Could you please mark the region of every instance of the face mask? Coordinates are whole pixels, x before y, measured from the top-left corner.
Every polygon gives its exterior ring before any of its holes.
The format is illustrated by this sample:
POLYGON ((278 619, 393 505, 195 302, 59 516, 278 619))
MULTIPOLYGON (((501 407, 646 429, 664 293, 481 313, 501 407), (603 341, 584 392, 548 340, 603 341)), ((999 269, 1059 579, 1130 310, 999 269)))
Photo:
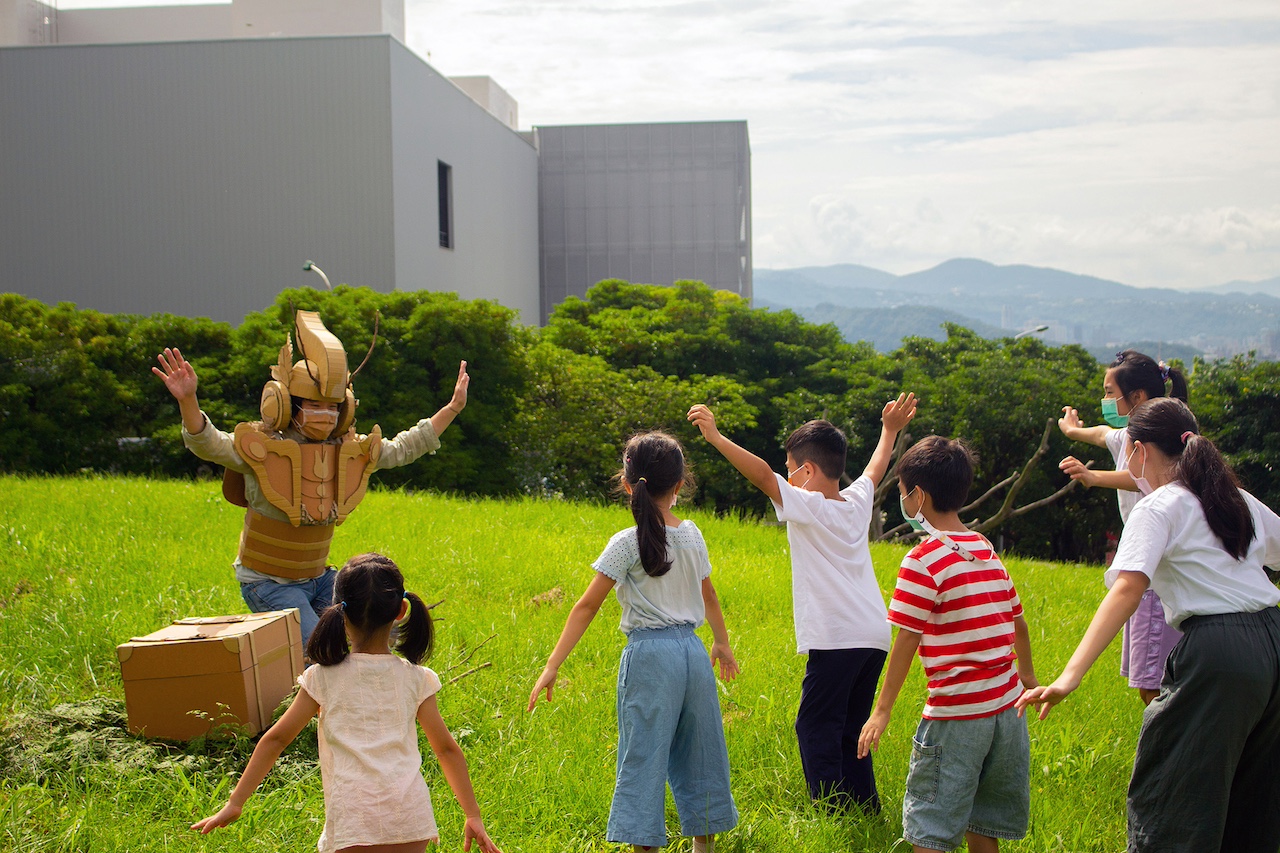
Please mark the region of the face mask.
POLYGON ((337 423, 337 411, 312 410, 302 407, 298 412, 295 422, 296 427, 308 438, 319 441, 329 439, 337 423))
MULTIPOLYGON (((1129 471, 1140 493, 1145 496, 1152 493, 1153 488, 1145 476, 1133 476, 1132 471, 1129 471)), ((1130 461, 1135 453, 1137 448, 1135 446, 1126 460, 1126 468, 1130 463, 1130 461)), ((1145 468, 1146 458, 1144 453, 1144 459, 1142 465, 1142 474, 1145 474, 1145 468)))
MULTIPOLYGON (((791 478, 804 467, 802 465, 795 470, 788 472, 786 479, 787 483, 791 485, 791 478)), ((811 478, 811 477, 806 478, 805 482, 795 487, 802 490, 803 490, 811 478)))
POLYGON ((1117 400, 1114 398, 1103 398, 1101 401, 1101 409, 1104 420, 1112 427, 1118 429, 1122 429, 1126 427, 1129 419, 1128 416, 1119 414, 1117 408, 1117 400))
POLYGON ((919 532, 926 532, 925 521, 921 506, 915 515, 909 515, 905 508, 905 496, 900 495, 900 510, 903 517, 912 529, 919 532))

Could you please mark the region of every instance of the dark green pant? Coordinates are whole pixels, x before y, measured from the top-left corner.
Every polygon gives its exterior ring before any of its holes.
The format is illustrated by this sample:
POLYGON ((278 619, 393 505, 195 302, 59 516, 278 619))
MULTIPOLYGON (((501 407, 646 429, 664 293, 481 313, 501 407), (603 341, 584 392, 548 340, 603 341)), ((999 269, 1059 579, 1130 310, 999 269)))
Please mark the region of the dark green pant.
POLYGON ((1214 853, 1276 853, 1280 848, 1280 610, 1270 608, 1261 612, 1189 617, 1182 625, 1184 636, 1167 659, 1160 695, 1146 708, 1128 795, 1129 853, 1214 853))

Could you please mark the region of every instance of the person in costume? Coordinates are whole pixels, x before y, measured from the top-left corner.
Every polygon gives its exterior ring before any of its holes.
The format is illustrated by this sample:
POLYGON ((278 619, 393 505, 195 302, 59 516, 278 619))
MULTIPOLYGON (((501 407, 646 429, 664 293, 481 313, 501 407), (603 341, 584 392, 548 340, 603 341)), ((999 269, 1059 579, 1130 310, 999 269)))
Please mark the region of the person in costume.
POLYGON ((213 426, 198 404, 196 371, 177 348, 167 348, 157 356, 160 366, 151 368, 179 403, 184 445, 198 457, 225 467, 223 491, 228 500, 247 509, 234 568, 244 600, 253 612, 298 608, 304 642, 309 638, 322 612, 333 603, 334 569, 327 564, 335 525, 341 524, 364 496, 373 471, 406 465, 440 448, 439 436, 466 406, 469 381, 466 361, 461 361, 452 399, 434 415, 385 441, 376 425, 366 436, 354 430, 356 405, 344 347, 314 312, 297 311, 293 339, 287 339, 261 395, 261 421, 238 424, 231 435, 213 426), (301 359, 293 363, 293 343, 296 339, 301 359))

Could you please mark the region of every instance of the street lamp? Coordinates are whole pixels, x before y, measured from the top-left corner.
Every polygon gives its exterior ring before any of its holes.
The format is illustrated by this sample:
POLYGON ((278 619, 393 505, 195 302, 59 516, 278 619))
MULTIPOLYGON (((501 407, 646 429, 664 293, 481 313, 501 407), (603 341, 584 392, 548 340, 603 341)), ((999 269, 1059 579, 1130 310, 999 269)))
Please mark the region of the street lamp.
POLYGON ((1050 326, 1042 324, 1033 328, 1025 330, 1014 335, 1012 339, 1016 340, 1025 337, 1029 335, 1041 333, 1047 331, 1050 326))

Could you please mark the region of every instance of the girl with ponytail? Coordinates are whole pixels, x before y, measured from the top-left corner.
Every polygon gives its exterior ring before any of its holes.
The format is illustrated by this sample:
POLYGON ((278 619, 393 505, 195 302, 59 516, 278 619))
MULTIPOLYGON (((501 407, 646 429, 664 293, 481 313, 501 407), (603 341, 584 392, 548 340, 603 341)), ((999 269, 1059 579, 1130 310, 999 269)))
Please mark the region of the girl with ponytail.
POLYGON ((1280 846, 1280 702, 1280 591, 1269 582, 1263 566, 1280 564, 1280 517, 1240 487, 1228 464, 1211 441, 1200 434, 1196 419, 1182 401, 1163 397, 1136 407, 1127 426, 1134 451, 1129 470, 1153 490, 1134 507, 1106 579, 1111 587, 1062 675, 1050 685, 1029 689, 1018 701, 1018 706, 1039 705, 1041 718, 1071 692, 1137 606, 1148 585, 1159 593, 1168 622, 1185 633, 1167 660, 1159 695, 1146 709, 1128 795, 1129 851, 1231 851, 1235 853, 1274 853, 1280 846))
MULTIPOLYGON (((1085 428, 1075 407, 1063 406, 1063 416, 1058 422, 1061 431, 1070 439, 1106 448, 1113 456, 1115 471, 1093 470, 1073 456, 1064 457, 1059 466, 1061 470, 1088 487, 1116 488, 1122 525, 1142 494, 1127 468, 1132 452, 1126 428, 1131 413, 1145 401, 1171 397, 1186 402, 1188 398, 1187 383, 1180 370, 1130 349, 1119 352, 1104 374, 1101 407, 1105 423, 1085 428)), ((1133 616, 1124 626, 1120 670, 1146 705, 1158 695, 1165 660, 1182 635, 1165 622, 1159 596, 1149 589, 1133 616)))
POLYGON ((483 853, 501 853, 485 831, 469 776, 466 759, 441 718, 435 695, 442 686, 436 672, 419 665, 430 653, 435 635, 430 613, 420 597, 405 590, 403 576, 393 561, 377 553, 353 556, 337 574, 334 587, 335 603, 324 611, 307 644, 307 656, 318 664, 304 670, 296 697, 279 721, 262 737, 225 807, 191 827, 206 834, 239 818, 243 806, 283 752, 313 716, 320 715, 319 751, 325 803, 325 823, 318 845, 320 853, 355 851, 362 853, 422 853, 429 842, 439 843, 429 792, 422 776, 414 719, 422 727, 446 779, 465 814, 464 848, 470 850, 474 841, 483 853), (402 657, 392 654, 392 628, 398 629, 394 648, 402 657))
POLYGON ((666 845, 664 801, 668 781, 679 813, 682 834, 692 836, 695 853, 714 850, 714 835, 736 826, 738 816, 729 788, 728 759, 713 666, 718 661, 722 679, 731 680, 739 673, 710 576, 711 567, 702 535, 692 521, 681 521, 672 512, 679 490, 689 482, 681 444, 666 433, 650 432, 635 436, 627 443, 619 479, 621 489, 628 497, 635 525, 614 535, 592 567, 596 570, 587 589, 574 606, 559 639, 529 698, 528 710, 533 710, 542 692, 550 703, 559 668, 591 623, 610 590, 615 590, 622 612, 621 630, 628 635, 617 679, 618 741, 616 781, 607 829, 608 841, 626 843, 639 850, 666 845), (694 631, 705 620, 711 627, 713 639, 710 656, 694 631))

